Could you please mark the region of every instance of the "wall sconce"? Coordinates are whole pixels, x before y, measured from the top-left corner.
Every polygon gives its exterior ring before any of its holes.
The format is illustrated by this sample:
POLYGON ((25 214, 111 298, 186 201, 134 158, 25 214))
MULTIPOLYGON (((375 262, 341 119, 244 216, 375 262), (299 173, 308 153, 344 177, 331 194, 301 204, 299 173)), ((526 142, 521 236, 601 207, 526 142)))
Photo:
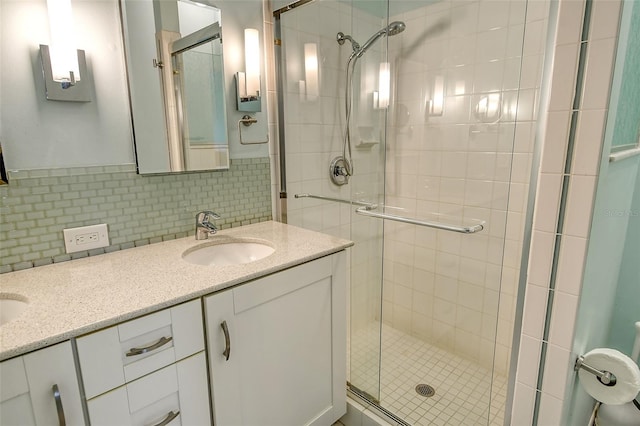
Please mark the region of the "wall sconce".
POLYGON ((90 90, 88 81, 85 54, 83 50, 76 50, 72 11, 71 0, 47 0, 51 41, 51 45, 40 45, 41 58, 45 83, 46 99, 51 100, 85 102, 91 101, 90 90))
POLYGON ((248 28, 244 30, 245 54, 245 72, 236 72, 237 106, 238 111, 253 112, 261 111, 260 80, 260 62, 259 33, 257 29, 252 29, 248 28))
POLYGON ((306 100, 309 101, 314 101, 318 98, 319 94, 318 64, 318 51, 316 43, 304 43, 305 82, 306 100))
POLYGON ((374 109, 384 109, 388 108, 389 104, 390 96, 390 66, 389 62, 381 62, 379 67, 378 86, 378 91, 373 92, 373 104, 374 109))
POLYGON ((443 76, 435 76, 432 94, 432 98, 428 102, 428 116, 442 116, 444 108, 444 80, 443 76))

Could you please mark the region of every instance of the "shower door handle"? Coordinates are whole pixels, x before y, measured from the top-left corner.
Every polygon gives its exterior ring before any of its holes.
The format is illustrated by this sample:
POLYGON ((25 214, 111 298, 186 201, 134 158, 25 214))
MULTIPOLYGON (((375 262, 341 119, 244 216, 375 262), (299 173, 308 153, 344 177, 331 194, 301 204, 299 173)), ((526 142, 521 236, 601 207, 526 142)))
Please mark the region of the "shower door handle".
POLYGON ((373 208, 364 206, 366 207, 361 207, 355 210, 356 214, 390 220, 427 227, 455 232, 467 234, 481 232, 484 228, 483 224, 478 224, 470 226, 461 226, 453 225, 437 222, 419 220, 390 214, 373 212, 374 206, 373 208))

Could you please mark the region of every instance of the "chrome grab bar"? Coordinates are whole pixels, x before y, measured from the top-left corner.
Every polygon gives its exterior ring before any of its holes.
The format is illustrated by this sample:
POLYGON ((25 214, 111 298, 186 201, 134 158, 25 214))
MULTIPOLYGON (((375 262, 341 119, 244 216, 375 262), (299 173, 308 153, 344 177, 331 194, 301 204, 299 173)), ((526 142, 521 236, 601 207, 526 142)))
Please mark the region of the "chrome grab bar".
POLYGON ((321 200, 330 201, 341 203, 357 205, 366 207, 371 208, 376 208, 377 206, 376 204, 362 201, 355 201, 344 199, 335 198, 316 195, 305 193, 300 194, 295 194, 294 197, 297 198, 312 198, 321 200))
POLYGON ((396 221, 404 223, 413 224, 438 229, 467 234, 481 232, 484 228, 483 224, 479 224, 471 226, 460 226, 444 224, 439 222, 423 221, 390 214, 371 212, 378 206, 372 207, 365 206, 356 209, 356 213, 361 215, 396 221))

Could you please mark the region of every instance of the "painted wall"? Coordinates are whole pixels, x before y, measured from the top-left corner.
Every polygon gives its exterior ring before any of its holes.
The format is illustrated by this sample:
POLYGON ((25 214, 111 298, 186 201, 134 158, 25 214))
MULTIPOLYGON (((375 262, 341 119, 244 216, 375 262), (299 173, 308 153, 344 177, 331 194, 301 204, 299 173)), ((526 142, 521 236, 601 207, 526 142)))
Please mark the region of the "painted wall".
MULTIPOLYGON (((600 171, 588 249, 580 299, 580 305, 577 317, 572 354, 577 356, 597 347, 609 347, 611 342, 616 342, 629 354, 635 332, 633 323, 638 320, 638 284, 637 251, 626 253, 626 248, 638 248, 638 219, 631 216, 634 189, 638 180, 638 169, 640 158, 636 156, 618 163, 604 164, 600 171), (623 261, 625 257, 635 257, 633 266, 627 264, 625 272, 623 261), (620 297, 632 296, 636 292, 636 298, 621 302, 620 297), (624 291, 619 293, 618 290, 620 282, 624 282, 624 291), (636 232, 636 238, 633 242, 633 234, 628 231, 636 232), (610 333, 617 327, 616 334, 610 333), (626 339, 622 339, 625 331, 626 339)), ((572 376, 567 387, 572 403, 565 408, 569 424, 577 426, 587 423, 594 401, 583 389, 576 376, 572 376)), ((605 143, 604 152, 608 152, 610 145, 605 143)))
POLYGON ((632 350, 635 333, 634 323, 640 320, 640 309, 638 305, 640 298, 640 262, 638 262, 638 253, 640 253, 640 168, 635 183, 635 194, 629 211, 617 212, 617 216, 628 216, 628 225, 625 245, 614 304, 615 308, 613 312, 608 346, 630 355, 632 350))

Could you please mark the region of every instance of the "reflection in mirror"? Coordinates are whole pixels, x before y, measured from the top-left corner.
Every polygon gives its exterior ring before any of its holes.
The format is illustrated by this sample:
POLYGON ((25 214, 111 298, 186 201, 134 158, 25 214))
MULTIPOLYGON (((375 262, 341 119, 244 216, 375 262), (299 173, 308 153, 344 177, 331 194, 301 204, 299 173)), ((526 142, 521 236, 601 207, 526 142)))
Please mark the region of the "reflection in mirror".
POLYGON ((221 37, 221 11, 213 6, 184 0, 170 1, 134 0, 121 0, 121 6, 137 163, 139 174, 178 172, 200 170, 228 169, 229 162, 225 104, 223 60, 221 37))
POLYGON ((229 164, 226 124, 225 99, 218 94, 224 93, 224 80, 221 35, 219 25, 216 23, 191 35, 178 40, 172 43, 172 65, 178 117, 181 136, 178 142, 182 150, 184 170, 197 170, 226 169, 229 164))

